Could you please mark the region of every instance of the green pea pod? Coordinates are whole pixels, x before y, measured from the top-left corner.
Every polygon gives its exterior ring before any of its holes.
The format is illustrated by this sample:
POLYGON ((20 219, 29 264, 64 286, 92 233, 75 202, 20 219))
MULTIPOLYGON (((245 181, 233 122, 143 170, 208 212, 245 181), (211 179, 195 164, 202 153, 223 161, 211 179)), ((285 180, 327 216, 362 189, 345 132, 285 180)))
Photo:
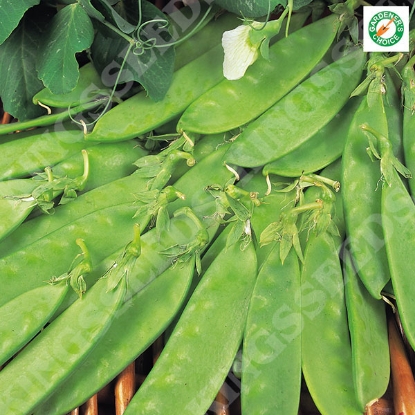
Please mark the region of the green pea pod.
POLYGON ((383 135, 388 136, 388 122, 385 115, 382 95, 379 93, 369 107, 367 99, 363 100, 351 123, 342 157, 343 171, 341 179, 348 244, 356 266, 358 274, 367 289, 375 299, 380 299, 382 290, 390 278, 381 222, 381 197, 380 184, 381 176, 378 162, 372 162, 367 153, 368 139, 360 127, 364 123, 374 126, 383 135))
POLYGON ((131 362, 144 352, 163 331, 175 315, 186 297, 194 272, 194 258, 178 266, 171 266, 141 291, 124 303, 115 316, 112 324, 88 357, 55 392, 34 411, 34 415, 53 415, 69 413, 73 408, 79 406, 113 379, 131 362))
POLYGON ((35 205, 33 199, 33 198, 20 197, 26 195, 31 195, 38 185, 34 180, 28 179, 14 179, 0 182, 0 207, 2 214, 2 220, 0 220, 0 239, 4 238, 26 219, 28 215, 33 209, 35 205), (14 195, 18 197, 13 198, 14 195))
MULTIPOLYGON (((4 393, 0 399, 1 413, 28 414, 43 400, 53 392, 85 358, 109 327, 124 299, 127 282, 122 275, 115 288, 109 285, 109 277, 100 280, 87 292, 83 298, 78 300, 40 333, 33 341, 29 343, 21 353, 0 371, 0 385, 4 393)), ((121 266, 120 270, 124 271, 121 266)))
POLYGON ((44 213, 53 213, 55 204, 64 204, 75 198, 79 189, 83 189, 89 174, 89 159, 86 151, 82 151, 83 163, 83 171, 79 177, 56 176, 50 168, 46 168, 44 173, 40 173, 32 179, 17 179, 4 181, 0 181, 0 208, 2 211, 2 217, 0 221, 0 239, 3 239, 17 228, 29 215, 37 206, 44 213), (59 197, 59 201, 55 200, 59 197))
POLYGON ((335 117, 308 140, 293 151, 278 159, 264 166, 263 171, 264 175, 271 174, 275 174, 288 177, 294 177, 315 172, 324 168, 337 159, 342 155, 346 139, 349 126, 356 110, 360 103, 361 99, 351 98, 335 117))
POLYGON ((300 286, 300 271, 298 257, 292 249, 283 264, 281 263, 278 244, 274 243, 274 247, 270 252, 259 271, 249 307, 242 352, 242 372, 241 403, 243 412, 252 414, 256 413, 267 414, 281 413, 288 415, 298 413, 301 385, 301 334, 302 324, 301 311, 297 304, 297 298, 300 286))
POLYGON ((242 252, 238 242, 226 250, 222 251, 207 270, 188 303, 174 331, 154 367, 126 409, 125 415, 134 414, 182 414, 205 414, 225 379, 241 342, 249 302, 256 276, 257 266, 254 247, 251 243, 242 252))
MULTIPOLYGON (((411 58, 405 66, 401 73, 402 77, 402 92, 404 101, 403 114, 403 142, 405 163, 409 170, 415 174, 415 146, 413 138, 413 132, 415 129, 415 118, 414 114, 415 102, 415 79, 414 58, 411 58)), ((415 185, 414 180, 410 180, 408 183, 412 196, 415 194, 415 185)))
POLYGON ((223 52, 220 44, 175 72, 171 85, 166 95, 162 100, 155 102, 148 97, 146 92, 142 91, 113 108, 101 117, 95 125, 93 131, 84 136, 87 142, 116 142, 131 139, 147 133, 181 114, 188 105, 204 92, 215 85, 223 78, 221 65, 216 64, 223 59, 223 52))
POLYGON ((362 283, 355 271, 350 253, 345 252, 343 256, 344 264, 345 292, 347 311, 352 348, 353 375, 357 401, 361 407, 365 407, 384 395, 389 384, 390 372, 390 363, 387 324, 384 301, 373 298, 362 283))
POLYGON ((65 108, 78 106, 89 102, 103 95, 109 96, 111 91, 103 84, 100 76, 91 62, 89 62, 81 67, 79 71, 79 78, 76 87, 69 93, 58 95, 52 93, 49 89, 45 88, 37 93, 33 98, 33 103, 36 104, 42 103, 41 104, 56 108, 65 108))
POLYGON ((304 81, 259 117, 248 125, 233 143, 226 157, 228 163, 246 167, 258 167, 282 157, 297 148, 308 140, 334 117, 346 103, 350 94, 360 80, 366 54, 358 47, 333 63, 320 70, 309 78, 304 81))
POLYGON ((412 261, 409 260, 414 243, 415 228, 413 219, 415 214, 415 207, 413 201, 404 184, 395 170, 393 170, 390 185, 384 185, 382 189, 382 223, 392 283, 401 322, 406 336, 411 346, 415 348, 415 335, 414 304, 413 300, 414 296, 413 273, 412 261))
POLYGON ((0 351, 0 366, 8 360, 39 332, 41 328, 45 325, 67 293, 69 285, 63 283, 58 286, 46 285, 31 290, 24 293, 0 307, 1 322, 0 327, 0 335, 2 339, 0 351))
POLYGON ((15 140, 0 144, 0 149, 2 156, 0 163, 0 180, 2 180, 26 177, 37 171, 41 170, 48 166, 54 165, 74 154, 82 152, 81 150, 92 146, 91 143, 85 143, 82 131, 78 129, 65 129, 65 126, 59 126, 54 130, 38 133, 37 135, 36 130, 31 135, 27 135, 20 139, 18 133, 15 137, 15 140))
MULTIPOLYGON (((87 149, 89 164, 89 171, 88 178, 83 189, 80 193, 86 192, 132 174, 136 169, 134 162, 149 153, 138 145, 137 141, 131 140, 115 144, 110 143, 106 144, 102 143, 87 149)), ((54 174, 61 176, 75 177, 83 175, 83 163, 81 151, 60 162, 52 167, 54 174)))
POLYGON ((243 78, 235 81, 224 80, 201 96, 187 108, 178 123, 178 131, 189 131, 207 134, 228 131, 243 125, 258 117, 290 91, 294 87, 317 65, 334 41, 338 26, 338 16, 331 15, 299 30, 282 39, 270 48, 269 55, 269 60, 260 59, 248 69, 243 78))
MULTIPOLYGON (((0 306, 24 292, 44 284, 44 280, 53 275, 59 275, 64 273, 69 262, 77 255, 77 249, 73 241, 79 238, 83 239, 89 248, 92 262, 96 264, 118 249, 122 248, 128 241, 129 231, 136 221, 133 217, 137 208, 129 203, 95 211, 61 227, 32 243, 23 249, 19 249, 0 259, 0 283, 2 287, 2 294, 0 298, 0 306)), ((93 281, 87 280, 87 286, 93 281)))
POLYGON ((46 324, 59 306, 67 294, 71 285, 80 297, 85 292, 84 283, 84 276, 91 271, 92 267, 87 249, 82 240, 76 242, 82 250, 82 254, 78 254, 73 262, 70 270, 66 273, 58 277, 53 277, 44 285, 24 293, 0 307, 0 336, 2 340, 0 347, 0 366, 8 360, 33 338, 46 324))
MULTIPOLYGON (((60 229, 64 229, 68 226, 76 226, 76 223, 87 223, 94 220, 88 228, 96 227, 97 221, 101 221, 105 224, 104 211, 109 221, 107 225, 111 226, 112 216, 116 215, 117 208, 119 209, 120 215, 127 219, 125 215, 127 209, 132 217, 139 206, 138 202, 135 208, 133 205, 135 201, 134 192, 146 189, 147 179, 133 173, 132 175, 113 181, 105 185, 89 191, 81 195, 69 204, 63 206, 55 211, 54 215, 43 215, 35 218, 22 224, 12 233, 2 241, 0 241, 0 255, 4 257, 23 250, 28 246, 60 229)), ((121 222, 116 219, 117 226, 121 226, 121 222)), ((125 245, 126 241, 117 247, 125 245)), ((61 238, 66 239, 63 235, 61 232, 61 238)), ((118 234, 114 228, 115 235, 118 234)), ((130 221, 128 226, 132 226, 130 221)))
POLYGON ((301 305, 303 321, 302 340, 302 369, 307 386, 313 400, 322 415, 331 415, 337 413, 348 415, 358 415, 363 413, 364 409, 357 401, 353 384, 352 367, 352 354, 348 329, 347 314, 344 295, 344 285, 341 266, 336 243, 332 236, 325 231, 317 235, 313 234, 308 241, 305 250, 304 264, 301 274, 301 305))

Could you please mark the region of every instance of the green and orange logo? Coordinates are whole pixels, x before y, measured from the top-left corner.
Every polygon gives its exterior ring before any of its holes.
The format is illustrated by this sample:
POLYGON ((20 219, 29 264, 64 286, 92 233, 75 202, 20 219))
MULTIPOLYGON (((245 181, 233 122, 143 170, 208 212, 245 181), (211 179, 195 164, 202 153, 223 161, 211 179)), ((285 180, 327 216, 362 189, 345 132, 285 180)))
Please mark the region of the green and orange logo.
POLYGON ((385 47, 392 46, 398 43, 402 38, 404 34, 404 24, 402 20, 399 15, 391 11, 382 11, 375 14, 370 20, 368 26, 369 36, 374 42, 380 46, 385 47))

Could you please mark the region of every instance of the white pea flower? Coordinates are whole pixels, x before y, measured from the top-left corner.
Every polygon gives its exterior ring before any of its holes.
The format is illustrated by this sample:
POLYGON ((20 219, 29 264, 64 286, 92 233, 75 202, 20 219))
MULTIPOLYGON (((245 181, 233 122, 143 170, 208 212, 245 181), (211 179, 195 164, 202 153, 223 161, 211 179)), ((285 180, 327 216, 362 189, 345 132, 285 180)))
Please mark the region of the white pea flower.
POLYGON ((258 22, 253 22, 249 25, 241 25, 232 30, 224 32, 222 38, 222 44, 224 51, 223 73, 225 77, 230 80, 236 80, 242 78, 248 67, 255 62, 259 55, 259 48, 261 44, 261 41, 253 43, 250 34, 255 28, 259 28, 264 25, 264 23, 258 22))
POLYGON ((288 6, 278 19, 265 22, 252 21, 237 27, 232 30, 224 32, 222 38, 222 44, 224 51, 223 74, 229 80, 236 80, 243 77, 248 67, 254 63, 260 54, 268 60, 268 51, 270 38, 279 33, 283 21, 289 10, 288 6))

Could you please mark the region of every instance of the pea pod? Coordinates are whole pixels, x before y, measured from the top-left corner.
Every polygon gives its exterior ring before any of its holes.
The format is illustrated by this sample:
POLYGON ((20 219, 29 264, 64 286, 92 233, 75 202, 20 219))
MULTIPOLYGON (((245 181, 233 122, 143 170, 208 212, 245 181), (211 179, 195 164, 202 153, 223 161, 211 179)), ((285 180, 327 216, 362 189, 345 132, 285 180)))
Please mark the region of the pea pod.
POLYGON ((313 173, 322 169, 337 159, 342 155, 346 139, 349 126, 356 110, 360 103, 360 99, 350 99, 337 115, 327 124, 323 127, 307 141, 291 152, 280 158, 264 166, 263 171, 263 175, 274 174, 290 177, 295 177, 304 174, 313 173))
POLYGON ((346 103, 351 93, 360 80, 365 59, 365 55, 360 48, 356 48, 333 63, 320 70, 309 78, 304 81, 259 117, 248 125, 233 143, 226 157, 228 163, 246 167, 258 167, 284 156, 304 143, 333 118, 346 103))
POLYGON ((393 169, 390 183, 382 187, 382 222, 387 254, 391 276, 391 279, 401 322, 407 339, 412 347, 415 347, 415 329, 413 293, 414 288, 412 278, 411 278, 413 270, 411 266, 412 262, 408 259, 414 243, 414 221, 415 207, 413 201, 404 184, 395 170, 393 169))
POLYGON ((80 152, 84 149, 91 147, 91 143, 85 143, 82 131, 78 129, 66 129, 65 126, 58 126, 55 130, 27 135, 20 140, 18 134, 15 140, 4 143, 0 145, 0 149, 2 156, 0 163, 0 180, 26 177, 37 171, 58 163, 72 155, 80 152))
MULTIPOLYGON (((102 209, 85 216, 42 237, 27 247, 14 252, 0 259, 2 294, 0 298, 1 306, 24 292, 44 284, 44 280, 53 275, 59 275, 65 272, 68 264, 77 254, 76 245, 72 242, 81 237, 89 248, 91 259, 94 264, 100 262, 110 254, 124 246, 128 241, 128 231, 135 223, 134 215, 136 208, 129 203, 113 208, 102 209), (108 232, 112 238, 103 237, 108 232), (98 223, 101 228, 96 228, 98 223), (53 259, 59 257, 59 261, 53 259)), ((92 281, 87 280, 87 285, 92 281)))
POLYGON ((261 59, 249 68, 243 78, 235 81, 224 80, 201 96, 187 108, 178 123, 178 131, 190 131, 205 134, 209 134, 228 131, 241 126, 255 119, 285 95, 294 87, 317 65, 333 42, 338 28, 338 16, 331 15, 299 30, 280 40, 270 48, 269 60, 261 59))
POLYGON ((72 286, 78 295, 82 296, 84 292, 84 276, 91 271, 91 265, 88 253, 83 241, 80 240, 76 242, 82 248, 82 255, 78 254, 68 273, 63 274, 59 277, 52 277, 50 281, 42 286, 26 292, 0 307, 0 314, 2 317, 0 324, 0 335, 2 342, 0 349, 0 366, 8 360, 33 338, 46 324, 59 306, 67 294, 69 287, 72 286))
POLYGON ((125 415, 136 414, 204 414, 214 399, 230 368, 241 341, 246 317, 246 313, 256 276, 256 265, 255 251, 252 243, 242 252, 238 242, 226 250, 222 251, 207 270, 187 305, 169 340, 151 372, 126 409, 125 415), (224 329, 218 330, 221 325, 224 329))
POLYGON ((353 375, 357 401, 362 408, 384 395, 389 384, 390 372, 390 363, 386 314, 384 301, 373 298, 362 283, 354 268, 350 253, 346 252, 343 255, 344 265, 343 269, 345 282, 345 295, 352 349, 353 375))
POLYGON ((131 362, 147 349, 151 344, 163 331, 174 316, 184 300, 194 273, 194 259, 177 266, 171 266, 141 291, 124 303, 115 316, 112 324, 81 366, 77 368, 55 393, 34 410, 34 414, 45 415, 52 415, 65 414, 83 403, 107 384, 131 362))
POLYGON ((300 284, 300 271, 298 257, 292 249, 283 264, 281 263, 278 244, 274 243, 274 247, 270 252, 259 271, 249 308, 243 345, 242 364, 242 379, 241 400, 242 410, 247 413, 273 414, 277 413, 298 414, 301 384, 301 313, 296 303, 300 284))
MULTIPOLYGON (((411 58, 401 72, 402 78, 402 91, 404 100, 403 115, 404 118, 403 123, 403 143, 406 166, 415 174, 415 146, 413 140, 413 134, 415 122, 415 118, 413 114, 415 103, 414 89, 415 87, 415 81, 414 58, 411 58)), ((408 184, 412 195, 415 194, 415 187, 414 180, 410 180, 408 184)))
MULTIPOLYGON (((60 232, 62 238, 64 234, 60 229, 64 229, 82 223, 88 223, 88 221, 95 221, 95 227, 98 221, 106 222, 103 215, 105 214, 110 221, 106 224, 115 231, 114 235, 118 234, 116 228, 112 228, 111 223, 118 209, 120 214, 119 218, 123 217, 126 221, 129 213, 132 217, 140 205, 138 204, 134 207, 135 198, 133 189, 140 191, 146 188, 147 179, 141 177, 133 173, 132 175, 116 180, 105 185, 89 191, 81 195, 69 204, 63 206, 55 211, 54 215, 43 215, 35 218, 22 224, 12 233, 2 241, 0 241, 0 251, 2 258, 23 250, 30 245, 55 232, 60 232)), ((91 222, 88 227, 92 233, 94 224, 91 222)), ((122 221, 114 219, 118 226, 122 226, 122 221)), ((125 242, 117 247, 125 246, 125 242)), ((128 226, 132 226, 131 221, 128 226)))
POLYGON ((304 264, 301 274, 301 305, 303 320, 302 343, 302 368, 306 384, 314 402, 320 412, 324 415, 339 413, 350 415, 359 415, 365 410, 357 401, 353 384, 352 367, 352 356, 347 319, 347 314, 344 296, 344 285, 341 266, 338 252, 339 248, 332 236, 324 232, 317 235, 313 234, 307 243, 305 250, 304 264))
POLYGON ((121 256, 96 284, 80 299, 50 324, 14 359, 0 372, 0 387, 7 393, 0 398, 0 407, 3 413, 27 414, 31 412, 38 404, 55 390, 84 359, 111 325, 115 315, 124 300, 129 276, 131 268, 140 253, 140 239, 139 228, 135 227, 134 238, 126 247, 121 256))
POLYGON ((222 67, 216 63, 222 60, 223 54, 222 46, 220 44, 175 72, 171 85, 165 97, 161 100, 156 102, 151 100, 144 91, 140 92, 112 109, 102 116, 95 125, 93 131, 84 136, 87 142, 113 142, 127 140, 145 134, 167 122, 183 112, 186 107, 205 91, 219 82, 222 78, 222 67), (193 75, 197 73, 197 78, 193 75))
MULTIPOLYGON (((100 144, 96 146, 88 147, 87 151, 89 163, 89 173, 88 178, 83 189, 80 193, 87 192, 98 187, 127 176, 133 173, 136 169, 134 162, 149 153, 133 140, 115 144, 100 144)), ((53 173, 59 176, 77 177, 82 175, 83 171, 83 163, 81 151, 71 156, 52 166, 53 173)))
POLYGON ((40 103, 55 108, 62 108, 75 107, 89 102, 100 96, 104 95, 108 96, 110 92, 103 83, 100 76, 91 62, 89 62, 81 67, 79 71, 79 78, 76 87, 69 93, 58 95, 52 93, 49 89, 45 88, 37 93, 33 98, 33 103, 36 104, 40 103))
MULTIPOLYGON (((388 136, 388 122, 384 110, 384 98, 379 88, 371 93, 370 107, 367 98, 362 101, 351 123, 342 158, 343 167, 342 182, 343 196, 348 242, 359 275, 368 290, 374 298, 380 299, 382 290, 390 278, 381 222, 381 193, 379 189, 381 176, 378 163, 371 161, 366 150, 368 146, 368 139, 360 127, 364 123, 375 127, 383 135, 388 136), (355 218, 361 218, 358 223, 355 218)), ((386 94, 393 93, 393 89, 388 89, 386 94)))

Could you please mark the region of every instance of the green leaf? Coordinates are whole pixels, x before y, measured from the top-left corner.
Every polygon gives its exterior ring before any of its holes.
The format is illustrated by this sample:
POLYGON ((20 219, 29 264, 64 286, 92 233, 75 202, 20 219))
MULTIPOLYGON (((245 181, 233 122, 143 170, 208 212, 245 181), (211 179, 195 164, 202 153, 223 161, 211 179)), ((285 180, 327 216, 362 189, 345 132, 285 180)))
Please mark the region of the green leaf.
POLYGON ((94 38, 94 32, 92 23, 88 15, 81 5, 77 3, 66 6, 60 10, 52 20, 47 34, 44 39, 37 67, 39 78, 42 79, 46 87, 55 94, 62 94, 67 93, 75 88, 79 77, 79 66, 75 54, 89 48, 94 38))
POLYGON ((236 14, 246 17, 254 18, 264 16, 271 12, 279 5, 286 7, 288 1, 284 0, 250 0, 246 1, 242 0, 216 0, 215 3, 219 5, 225 9, 236 14))
POLYGON ((103 14, 99 11, 91 4, 90 0, 78 0, 78 2, 84 9, 89 16, 101 22, 105 20, 105 18, 103 14))
POLYGON ((41 0, 21 0, 17 1, 9 0, 0 0, 0 15, 2 19, 0 27, 0 45, 9 37, 12 32, 18 25, 23 16, 28 9, 35 5, 39 4, 41 0))
MULTIPOLYGON (((158 101, 163 99, 171 83, 174 67, 175 52, 173 46, 169 46, 171 35, 161 22, 152 22, 143 26, 140 35, 143 47, 138 46, 127 54, 130 46, 129 42, 101 24, 96 22, 97 33, 91 48, 92 59, 105 84, 112 87, 120 74, 118 82, 122 84, 132 81, 136 81, 144 87, 151 99, 158 101), (149 49, 147 42, 157 45, 149 49), (125 58, 126 60, 121 73, 118 74, 125 58), (149 39, 155 39, 151 43, 149 39)), ((142 3, 142 21, 147 22, 157 19, 165 18, 162 12, 153 5, 147 2, 142 3)))
POLYGON ((122 32, 131 34, 136 28, 136 26, 131 24, 125 19, 112 7, 110 2, 106 0, 99 0, 101 3, 106 9, 108 13, 110 13, 113 19, 117 26, 122 32))
POLYGON ((0 96, 3 103, 3 108, 13 116, 21 121, 32 119, 45 114, 45 110, 37 106, 32 103, 32 97, 43 88, 42 82, 37 78, 36 67, 36 61, 39 50, 40 40, 41 34, 47 15, 43 7, 39 8, 36 7, 29 11, 21 21, 18 27, 4 43, 0 47, 0 96))

